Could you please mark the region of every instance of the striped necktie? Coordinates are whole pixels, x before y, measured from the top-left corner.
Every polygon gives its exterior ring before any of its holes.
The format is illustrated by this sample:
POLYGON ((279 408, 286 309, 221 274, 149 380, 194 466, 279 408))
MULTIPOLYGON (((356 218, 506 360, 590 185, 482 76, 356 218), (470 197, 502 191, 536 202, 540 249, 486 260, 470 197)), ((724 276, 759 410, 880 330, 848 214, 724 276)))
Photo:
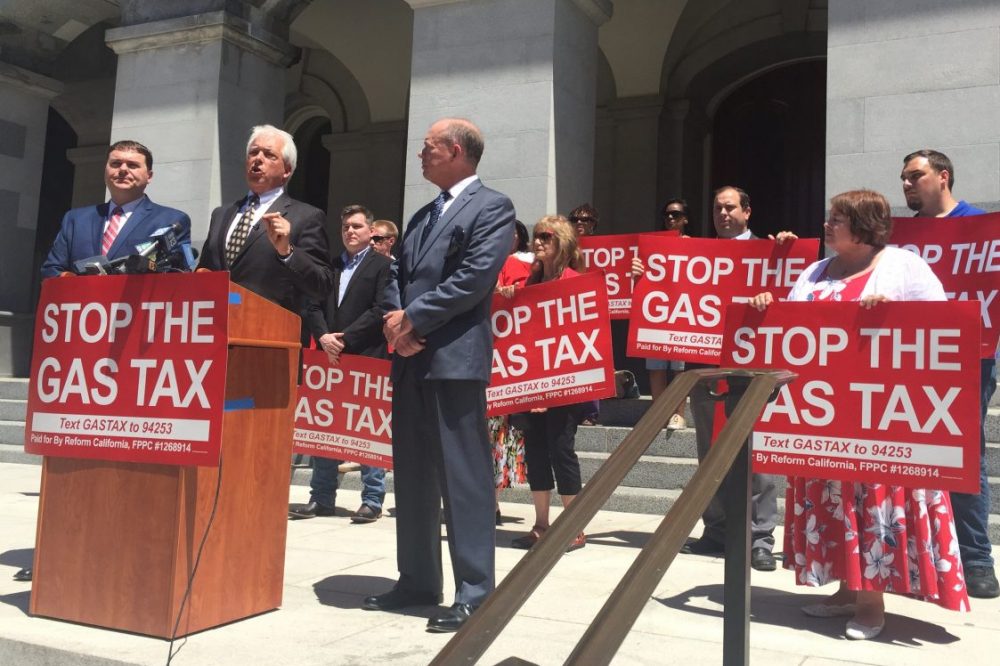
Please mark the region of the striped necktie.
POLYGON ((434 225, 440 218, 443 213, 445 203, 450 197, 449 191, 441 191, 433 202, 433 207, 430 215, 422 231, 420 247, 422 248, 426 242, 434 225))
POLYGON ((225 252, 225 257, 227 266, 231 266, 242 249, 249 234, 253 222, 254 214, 259 204, 259 198, 257 194, 253 194, 247 201, 243 212, 226 245, 225 252))
POLYGON ((113 211, 103 235, 101 253, 106 256, 114 242, 121 228, 124 211, 120 206, 116 206, 113 211))

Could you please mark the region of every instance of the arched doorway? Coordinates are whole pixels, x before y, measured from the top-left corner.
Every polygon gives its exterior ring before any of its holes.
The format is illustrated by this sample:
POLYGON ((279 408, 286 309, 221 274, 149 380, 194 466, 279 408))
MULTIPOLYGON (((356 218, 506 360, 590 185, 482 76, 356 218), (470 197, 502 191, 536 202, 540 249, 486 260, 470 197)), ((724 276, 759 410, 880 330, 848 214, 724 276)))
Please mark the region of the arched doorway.
POLYGON ((731 184, 740 186, 750 194, 752 209, 751 227, 760 237, 790 229, 803 237, 815 237, 821 235, 824 216, 826 67, 825 60, 810 60, 780 66, 742 83, 718 101, 712 123, 710 187, 731 184))

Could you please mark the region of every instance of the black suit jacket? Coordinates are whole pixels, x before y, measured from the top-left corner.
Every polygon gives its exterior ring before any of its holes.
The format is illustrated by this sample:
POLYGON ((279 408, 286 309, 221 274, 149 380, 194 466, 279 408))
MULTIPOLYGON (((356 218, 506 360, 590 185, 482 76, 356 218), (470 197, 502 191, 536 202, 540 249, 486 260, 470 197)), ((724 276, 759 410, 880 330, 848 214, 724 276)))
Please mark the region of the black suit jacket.
POLYGON ((322 335, 333 332, 343 332, 344 352, 378 358, 388 358, 382 318, 387 310, 384 300, 385 288, 389 280, 390 260, 370 249, 352 274, 341 304, 337 306, 337 299, 343 267, 342 256, 334 261, 334 282, 332 290, 323 302, 311 301, 304 314, 306 324, 317 343, 322 335))
POLYGON ((293 199, 283 192, 268 208, 267 213, 280 212, 291 224, 290 241, 294 249, 287 262, 282 260, 267 237, 263 223, 254 225, 241 251, 230 266, 226 266, 225 255, 226 233, 243 202, 243 198, 227 206, 217 208, 212 214, 208 235, 200 256, 199 267, 214 270, 230 270, 232 281, 298 314, 304 305, 306 298, 323 299, 328 294, 333 283, 333 278, 324 213, 319 209, 293 199))

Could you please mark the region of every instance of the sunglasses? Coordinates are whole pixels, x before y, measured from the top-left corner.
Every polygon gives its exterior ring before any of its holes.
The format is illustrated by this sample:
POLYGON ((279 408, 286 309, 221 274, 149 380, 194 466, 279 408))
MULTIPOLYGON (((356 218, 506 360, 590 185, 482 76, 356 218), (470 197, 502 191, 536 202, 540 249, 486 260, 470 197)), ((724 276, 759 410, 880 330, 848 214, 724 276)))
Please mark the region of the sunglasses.
POLYGON ((534 234, 534 239, 543 242, 543 243, 548 242, 553 239, 553 233, 549 232, 543 232, 538 232, 534 234))
POLYGON ((570 222, 577 224, 594 224, 595 220, 591 217, 582 217, 572 216, 568 218, 570 222))
POLYGON ((391 236, 372 235, 371 240, 375 243, 380 243, 386 240, 392 239, 395 237, 391 236))
POLYGON ((674 219, 686 217, 685 213, 682 211, 665 211, 663 215, 665 218, 674 219))

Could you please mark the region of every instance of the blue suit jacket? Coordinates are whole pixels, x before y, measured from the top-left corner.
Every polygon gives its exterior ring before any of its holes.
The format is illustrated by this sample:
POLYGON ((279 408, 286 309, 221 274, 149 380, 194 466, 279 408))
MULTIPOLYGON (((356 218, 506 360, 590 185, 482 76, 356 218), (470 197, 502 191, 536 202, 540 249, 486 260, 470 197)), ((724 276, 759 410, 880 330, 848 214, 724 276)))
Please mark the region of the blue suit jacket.
MULTIPOLYGON (((101 248, 105 222, 108 216, 109 204, 105 202, 98 205, 72 209, 64 215, 60 230, 42 267, 41 274, 43 278, 55 276, 65 271, 73 272, 73 262, 102 254, 101 248)), ((135 246, 147 240, 154 231, 177 222, 181 223, 182 231, 178 236, 179 242, 190 242, 190 230, 191 224, 189 216, 181 211, 153 203, 147 196, 135 209, 113 243, 107 255, 110 260, 136 253, 135 246)))
POLYGON ((489 381, 492 362, 491 303, 499 272, 510 251, 515 211, 509 198, 475 180, 461 193, 437 222, 420 248, 420 235, 434 205, 427 204, 411 218, 400 246, 399 256, 392 265, 386 299, 393 309, 403 308, 419 336, 426 338, 426 349, 411 357, 394 357, 393 377, 398 378, 404 369, 423 379, 452 379, 489 381))

